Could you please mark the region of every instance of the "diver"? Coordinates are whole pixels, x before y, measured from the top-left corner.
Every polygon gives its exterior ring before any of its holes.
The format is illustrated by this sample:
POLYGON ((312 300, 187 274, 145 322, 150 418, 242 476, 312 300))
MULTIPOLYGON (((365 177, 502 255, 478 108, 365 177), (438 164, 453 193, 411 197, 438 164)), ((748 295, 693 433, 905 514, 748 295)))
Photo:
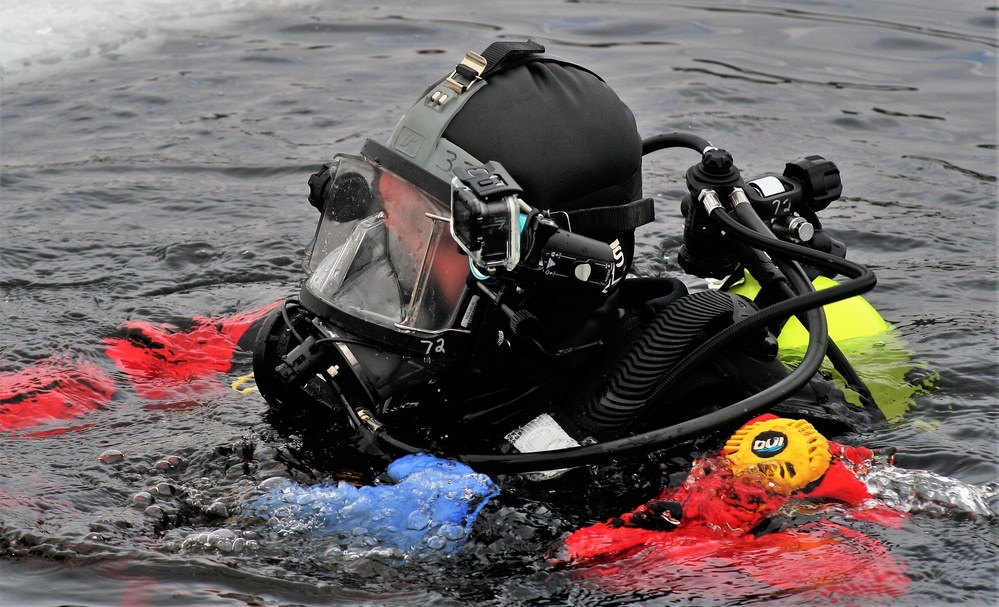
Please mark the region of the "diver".
POLYGON ((817 215, 843 191, 835 164, 816 155, 788 162, 783 173, 745 181, 729 153, 695 134, 669 133, 642 140, 632 113, 600 76, 528 42, 494 42, 481 55, 470 51, 452 71, 430 86, 400 120, 385 145, 368 139, 356 155, 341 154, 311 177, 309 201, 321 215, 304 263, 307 276, 299 294, 270 311, 260 324, 253 350, 254 380, 274 412, 307 429, 330 424, 354 436, 350 445, 390 456, 426 452, 460 460, 485 473, 534 473, 537 479, 553 478, 565 469, 668 449, 711 433, 729 434, 753 416, 764 413, 806 419, 829 437, 864 427, 882 416, 865 385, 828 335, 823 305, 865 293, 877 282, 869 269, 845 259, 845 246, 824 231, 817 215), (686 173, 684 244, 678 258, 683 270, 721 286, 693 292, 677 277, 630 277, 636 229, 654 220, 654 203, 642 190, 642 156, 674 146, 695 152, 697 162, 686 173), (777 358, 779 332, 795 316, 809 333, 802 360, 792 370, 777 358), (844 380, 851 399, 818 369, 827 355, 844 380), (811 283, 840 275, 841 281, 817 292, 811 283), (754 298, 737 293, 745 283, 759 284, 754 298))
MULTIPOLYGON (((481 54, 471 52, 419 97, 384 144, 367 140, 356 155, 339 154, 309 179, 309 201, 321 215, 304 261, 306 276, 298 296, 225 318, 194 318, 182 326, 131 320, 101 343, 114 372, 97 361, 57 353, 17 372, 0 372, 0 432, 46 436, 45 420, 78 418, 129 392, 156 408, 181 408, 222 387, 222 375, 241 375, 231 386, 247 395, 258 389, 268 402, 268 427, 301 442, 304 468, 371 483, 299 484, 283 476, 264 479, 244 515, 306 517, 319 533, 334 534, 395 499, 394 517, 433 510, 439 515, 426 533, 400 534, 392 524, 364 537, 408 554, 439 538, 441 549, 457 550, 489 498, 512 486, 547 492, 560 502, 583 501, 592 512, 621 513, 620 501, 642 506, 569 535, 565 548, 572 560, 601 559, 638 546, 658 546, 662 555, 684 545, 715 546, 705 559, 761 544, 784 547, 786 516, 846 505, 868 513, 869 479, 887 466, 832 440, 884 419, 883 411, 830 335, 876 335, 890 327, 861 296, 877 282, 869 269, 846 259, 846 247, 824 230, 817 215, 843 192, 836 164, 815 155, 788 162, 782 172, 744 180, 730 153, 691 133, 668 133, 642 139, 632 113, 600 76, 528 42, 495 42, 481 54), (677 263, 695 280, 631 276, 637 229, 653 220, 657 209, 642 187, 643 156, 668 148, 688 150, 696 162, 684 173, 688 194, 679 205, 685 224, 677 263), (827 319, 825 305, 836 303, 848 312, 827 319), (827 357, 839 378, 821 367, 827 357), (788 366, 789 349, 801 356, 788 366)), ((806 532, 851 534, 835 526, 819 525, 806 532)))

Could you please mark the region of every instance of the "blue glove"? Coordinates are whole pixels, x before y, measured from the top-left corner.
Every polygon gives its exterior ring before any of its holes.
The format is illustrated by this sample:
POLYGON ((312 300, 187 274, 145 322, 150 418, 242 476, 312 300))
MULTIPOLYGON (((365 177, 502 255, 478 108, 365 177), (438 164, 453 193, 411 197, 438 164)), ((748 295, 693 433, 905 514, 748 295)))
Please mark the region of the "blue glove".
POLYGON ((395 557, 408 557, 458 550, 466 539, 479 512, 499 490, 489 477, 475 472, 464 464, 423 454, 405 456, 388 465, 387 475, 394 483, 356 487, 343 481, 334 485, 325 483, 307 487, 300 486, 289 480, 272 487, 265 481, 266 493, 249 505, 249 511, 268 520, 269 525, 282 531, 337 538, 340 552, 356 554, 365 554, 388 550, 395 557))

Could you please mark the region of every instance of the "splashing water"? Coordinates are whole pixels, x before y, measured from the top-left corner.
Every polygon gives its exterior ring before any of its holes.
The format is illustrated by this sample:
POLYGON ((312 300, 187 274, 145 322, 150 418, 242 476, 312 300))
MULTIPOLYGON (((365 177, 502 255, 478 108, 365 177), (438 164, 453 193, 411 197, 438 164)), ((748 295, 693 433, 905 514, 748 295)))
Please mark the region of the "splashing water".
POLYGON ((912 513, 926 513, 932 515, 977 515, 991 518, 999 515, 999 483, 992 482, 981 486, 972 485, 925 470, 911 470, 888 465, 873 466, 862 478, 870 492, 892 509, 912 513))

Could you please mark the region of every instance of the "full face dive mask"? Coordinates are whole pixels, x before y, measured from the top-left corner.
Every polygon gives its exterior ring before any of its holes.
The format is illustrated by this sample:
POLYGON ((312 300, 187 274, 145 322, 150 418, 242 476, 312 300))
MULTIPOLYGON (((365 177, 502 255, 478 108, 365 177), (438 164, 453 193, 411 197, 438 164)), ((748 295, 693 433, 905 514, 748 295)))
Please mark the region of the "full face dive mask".
POLYGON ((470 52, 451 74, 431 87, 401 120, 385 146, 368 139, 358 155, 340 155, 310 179, 310 201, 322 214, 304 264, 308 275, 297 301, 291 300, 269 318, 254 348, 254 370, 259 388, 271 403, 299 402, 305 394, 332 407, 379 409, 391 397, 469 363, 484 342, 533 336, 539 323, 538 312, 521 309, 514 295, 538 288, 553 289, 552 307, 568 292, 602 302, 625 274, 632 254, 634 228, 652 219, 652 200, 640 198, 641 141, 631 114, 609 87, 589 71, 546 54, 541 44, 529 43, 495 43, 481 55, 470 52), (481 319, 487 306, 500 312, 501 324, 484 328, 481 319))

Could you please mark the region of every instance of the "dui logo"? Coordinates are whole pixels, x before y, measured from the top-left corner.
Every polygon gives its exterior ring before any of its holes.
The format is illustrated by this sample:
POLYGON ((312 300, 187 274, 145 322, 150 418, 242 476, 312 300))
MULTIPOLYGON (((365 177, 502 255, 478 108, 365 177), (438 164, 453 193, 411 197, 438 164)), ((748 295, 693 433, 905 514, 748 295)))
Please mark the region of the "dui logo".
POLYGON ((761 458, 767 458, 772 457, 782 452, 787 446, 788 441, 787 437, 784 433, 775 431, 765 431, 756 436, 752 445, 752 452, 757 456, 761 458))
POLYGON ((611 280, 607 286, 602 290, 605 294, 625 276, 625 255, 619 239, 616 239, 609 244, 612 251, 615 262, 612 272, 611 280))

